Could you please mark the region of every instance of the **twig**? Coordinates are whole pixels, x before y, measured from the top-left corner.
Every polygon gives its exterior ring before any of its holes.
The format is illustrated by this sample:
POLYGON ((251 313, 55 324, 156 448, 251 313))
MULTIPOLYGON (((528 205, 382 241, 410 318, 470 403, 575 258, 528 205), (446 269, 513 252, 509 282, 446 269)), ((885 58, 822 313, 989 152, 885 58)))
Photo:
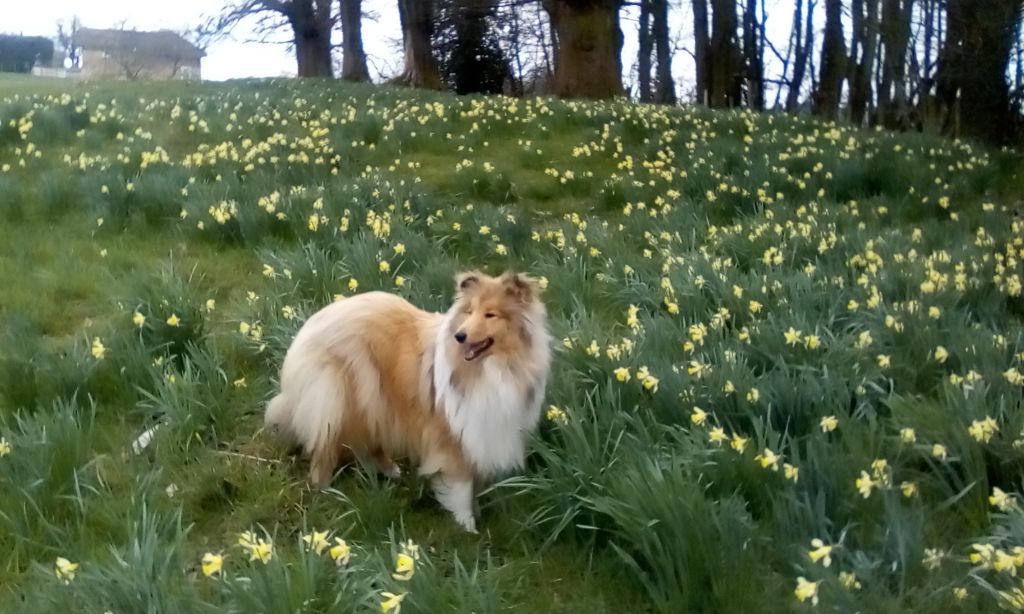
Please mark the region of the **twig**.
POLYGON ((217 454, 252 460, 259 462, 264 462, 274 464, 278 464, 282 462, 280 459, 270 459, 248 454, 228 451, 215 450, 214 453, 217 454))

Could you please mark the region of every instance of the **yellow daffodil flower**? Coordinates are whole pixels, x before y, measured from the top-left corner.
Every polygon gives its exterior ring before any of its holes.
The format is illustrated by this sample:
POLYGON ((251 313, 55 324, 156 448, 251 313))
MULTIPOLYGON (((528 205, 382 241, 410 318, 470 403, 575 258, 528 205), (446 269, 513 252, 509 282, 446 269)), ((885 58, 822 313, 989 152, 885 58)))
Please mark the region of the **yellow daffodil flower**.
POLYGON ((824 567, 829 567, 832 561, 831 556, 833 546, 825 544, 821 539, 816 538, 811 541, 812 549, 807 553, 813 563, 821 562, 824 567))
POLYGON ((201 560, 201 564, 202 572, 206 577, 210 577, 221 572, 222 570, 224 557, 219 554, 214 554, 209 552, 204 554, 201 560))
POLYGON ((385 614, 389 613, 394 614, 400 614, 401 604, 407 594, 407 593, 396 594, 388 592, 382 592, 383 599, 380 604, 381 611, 385 614))
POLYGON ((74 580, 79 565, 70 561, 64 557, 57 557, 55 564, 55 576, 66 584, 68 584, 74 580))
POLYGON ((402 581, 409 581, 415 573, 415 561, 413 557, 403 552, 398 555, 395 566, 395 572, 391 575, 394 579, 402 581))
POLYGON ((91 353, 93 357, 97 360, 101 360, 105 357, 106 349, 104 345, 99 337, 95 337, 92 342, 91 347, 91 353))
POLYGON ((804 602, 810 600, 813 605, 817 605, 819 600, 818 595, 818 586, 821 582, 811 582, 803 577, 798 577, 797 581, 797 585, 794 593, 796 597, 800 602, 804 602))
POLYGON ((313 532, 302 536, 302 541, 306 543, 308 547, 314 551, 319 555, 329 546, 328 535, 327 531, 318 532, 314 530, 313 532))
POLYGON ((997 487, 993 487, 992 492, 988 499, 989 503, 993 506, 1004 512, 1010 511, 1015 505, 1014 497, 997 487))

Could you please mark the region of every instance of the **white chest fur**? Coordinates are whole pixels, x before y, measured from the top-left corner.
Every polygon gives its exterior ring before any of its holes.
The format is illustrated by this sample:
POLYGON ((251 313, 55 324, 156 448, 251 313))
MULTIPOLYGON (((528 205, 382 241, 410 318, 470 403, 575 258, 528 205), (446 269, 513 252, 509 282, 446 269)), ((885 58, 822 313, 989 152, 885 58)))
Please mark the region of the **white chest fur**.
POLYGON ((485 357, 480 366, 481 372, 459 386, 453 386, 452 367, 441 342, 435 353, 434 380, 437 405, 444 410, 450 428, 459 439, 466 454, 482 477, 494 476, 521 467, 524 460, 526 439, 538 423, 545 385, 545 373, 532 373, 516 369, 499 358, 485 357))

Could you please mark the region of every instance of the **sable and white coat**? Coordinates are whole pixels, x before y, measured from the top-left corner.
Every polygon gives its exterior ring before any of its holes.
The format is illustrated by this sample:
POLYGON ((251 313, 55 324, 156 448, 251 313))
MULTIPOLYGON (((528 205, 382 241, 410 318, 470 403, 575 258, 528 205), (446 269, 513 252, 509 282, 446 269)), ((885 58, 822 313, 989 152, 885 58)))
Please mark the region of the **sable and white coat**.
POLYGON ((551 358, 545 311, 532 280, 512 273, 496 278, 472 272, 458 277, 456 301, 446 314, 423 312, 396 295, 374 292, 343 299, 314 314, 300 330, 287 353, 281 372, 281 392, 267 406, 265 425, 304 450, 311 460, 311 481, 318 486, 327 485, 338 466, 355 455, 369 456, 389 475, 398 471, 393 460, 405 456, 418 463, 418 473, 431 479, 437 500, 468 530, 475 531, 473 511, 474 485, 523 467, 527 439, 539 420, 551 358))

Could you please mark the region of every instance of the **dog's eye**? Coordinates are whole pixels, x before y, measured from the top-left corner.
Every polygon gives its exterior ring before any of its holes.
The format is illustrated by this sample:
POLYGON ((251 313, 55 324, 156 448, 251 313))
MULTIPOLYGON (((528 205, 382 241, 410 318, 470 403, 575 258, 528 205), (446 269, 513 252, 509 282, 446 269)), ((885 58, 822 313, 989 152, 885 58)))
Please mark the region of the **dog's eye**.
POLYGON ((496 317, 496 314, 492 312, 489 312, 485 313, 485 318, 489 318, 488 319, 496 317))

